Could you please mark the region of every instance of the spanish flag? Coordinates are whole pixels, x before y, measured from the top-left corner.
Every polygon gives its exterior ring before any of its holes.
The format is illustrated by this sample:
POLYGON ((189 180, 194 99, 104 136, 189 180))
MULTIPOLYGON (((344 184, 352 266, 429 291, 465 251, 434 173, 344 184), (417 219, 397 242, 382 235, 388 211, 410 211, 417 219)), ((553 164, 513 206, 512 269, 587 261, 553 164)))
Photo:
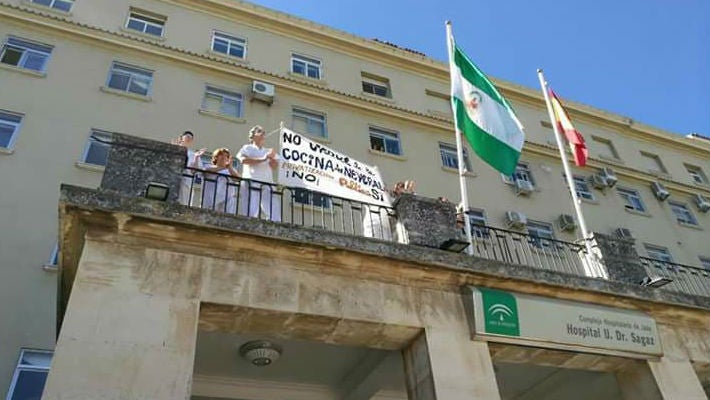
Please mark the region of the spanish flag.
POLYGON ((548 89, 555 120, 558 130, 564 134, 572 152, 574 159, 576 165, 582 167, 586 166, 586 161, 588 157, 588 151, 583 136, 575 129, 570 120, 568 115, 562 106, 561 102, 552 89, 548 89))

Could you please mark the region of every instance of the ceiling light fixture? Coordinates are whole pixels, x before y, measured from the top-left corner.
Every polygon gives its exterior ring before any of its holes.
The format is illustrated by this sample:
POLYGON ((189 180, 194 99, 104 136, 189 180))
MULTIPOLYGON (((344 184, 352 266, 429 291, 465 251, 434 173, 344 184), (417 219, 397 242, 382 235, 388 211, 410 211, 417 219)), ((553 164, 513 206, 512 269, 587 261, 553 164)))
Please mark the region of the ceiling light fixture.
POLYGON ((283 351, 281 346, 269 341, 263 340, 255 340, 243 344, 239 349, 240 355, 252 364, 256 366, 268 366, 279 359, 283 351))

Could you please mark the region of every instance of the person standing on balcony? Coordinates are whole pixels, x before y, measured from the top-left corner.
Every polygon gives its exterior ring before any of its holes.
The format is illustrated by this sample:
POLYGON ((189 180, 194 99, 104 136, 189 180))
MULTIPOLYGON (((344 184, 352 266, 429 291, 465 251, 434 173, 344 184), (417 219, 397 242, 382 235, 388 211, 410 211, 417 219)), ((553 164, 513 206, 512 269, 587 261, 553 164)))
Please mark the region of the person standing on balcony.
POLYGON ((212 155, 212 165, 204 168, 206 172, 203 184, 203 208, 212 209, 229 213, 236 213, 237 207, 237 186, 230 177, 238 178, 242 177, 234 168, 232 164, 233 159, 228 149, 221 148, 214 151, 212 155))
MULTIPOLYGON (((201 159, 201 157, 206 151, 205 147, 196 151, 191 149, 194 139, 194 134, 190 131, 185 131, 172 143, 187 148, 187 156, 186 167, 196 169, 202 169, 203 165, 201 159)), ((183 178, 181 181, 179 196, 179 203, 183 205, 192 205, 189 203, 196 203, 193 194, 194 179, 196 171, 189 169, 185 169, 183 172, 183 178)))
POLYGON ((257 125, 250 129, 249 136, 250 143, 243 146, 237 154, 237 158, 243 165, 243 177, 248 180, 243 181, 240 190, 240 201, 250 217, 263 217, 277 222, 281 222, 281 203, 279 195, 274 192, 273 170, 278 168, 277 152, 273 149, 263 147, 265 140, 265 131, 261 126, 257 125))

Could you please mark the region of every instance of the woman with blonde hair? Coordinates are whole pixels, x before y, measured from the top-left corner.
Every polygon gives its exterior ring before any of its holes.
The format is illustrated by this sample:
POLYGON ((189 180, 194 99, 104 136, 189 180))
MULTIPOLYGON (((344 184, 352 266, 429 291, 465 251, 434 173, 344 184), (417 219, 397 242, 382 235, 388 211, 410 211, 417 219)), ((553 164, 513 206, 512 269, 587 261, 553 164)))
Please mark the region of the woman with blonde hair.
POLYGON ((205 167, 205 171, 203 197, 203 208, 212 209, 229 213, 236 213, 237 205, 236 197, 237 193, 237 187, 230 177, 241 178, 241 176, 234 168, 232 164, 232 157, 228 148, 218 148, 212 154, 212 165, 205 167))

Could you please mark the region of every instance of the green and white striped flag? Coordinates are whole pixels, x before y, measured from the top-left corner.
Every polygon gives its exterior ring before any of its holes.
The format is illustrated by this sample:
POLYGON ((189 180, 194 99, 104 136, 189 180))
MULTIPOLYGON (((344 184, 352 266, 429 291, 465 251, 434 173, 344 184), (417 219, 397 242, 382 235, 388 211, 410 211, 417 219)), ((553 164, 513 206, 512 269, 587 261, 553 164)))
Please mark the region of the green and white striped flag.
POLYGON ((449 43, 453 47, 450 58, 451 88, 451 100, 457 131, 462 132, 475 152, 483 160, 502 173, 509 176, 514 173, 524 142, 524 135, 523 128, 506 99, 501 95, 492 83, 454 43, 452 36, 449 43))

